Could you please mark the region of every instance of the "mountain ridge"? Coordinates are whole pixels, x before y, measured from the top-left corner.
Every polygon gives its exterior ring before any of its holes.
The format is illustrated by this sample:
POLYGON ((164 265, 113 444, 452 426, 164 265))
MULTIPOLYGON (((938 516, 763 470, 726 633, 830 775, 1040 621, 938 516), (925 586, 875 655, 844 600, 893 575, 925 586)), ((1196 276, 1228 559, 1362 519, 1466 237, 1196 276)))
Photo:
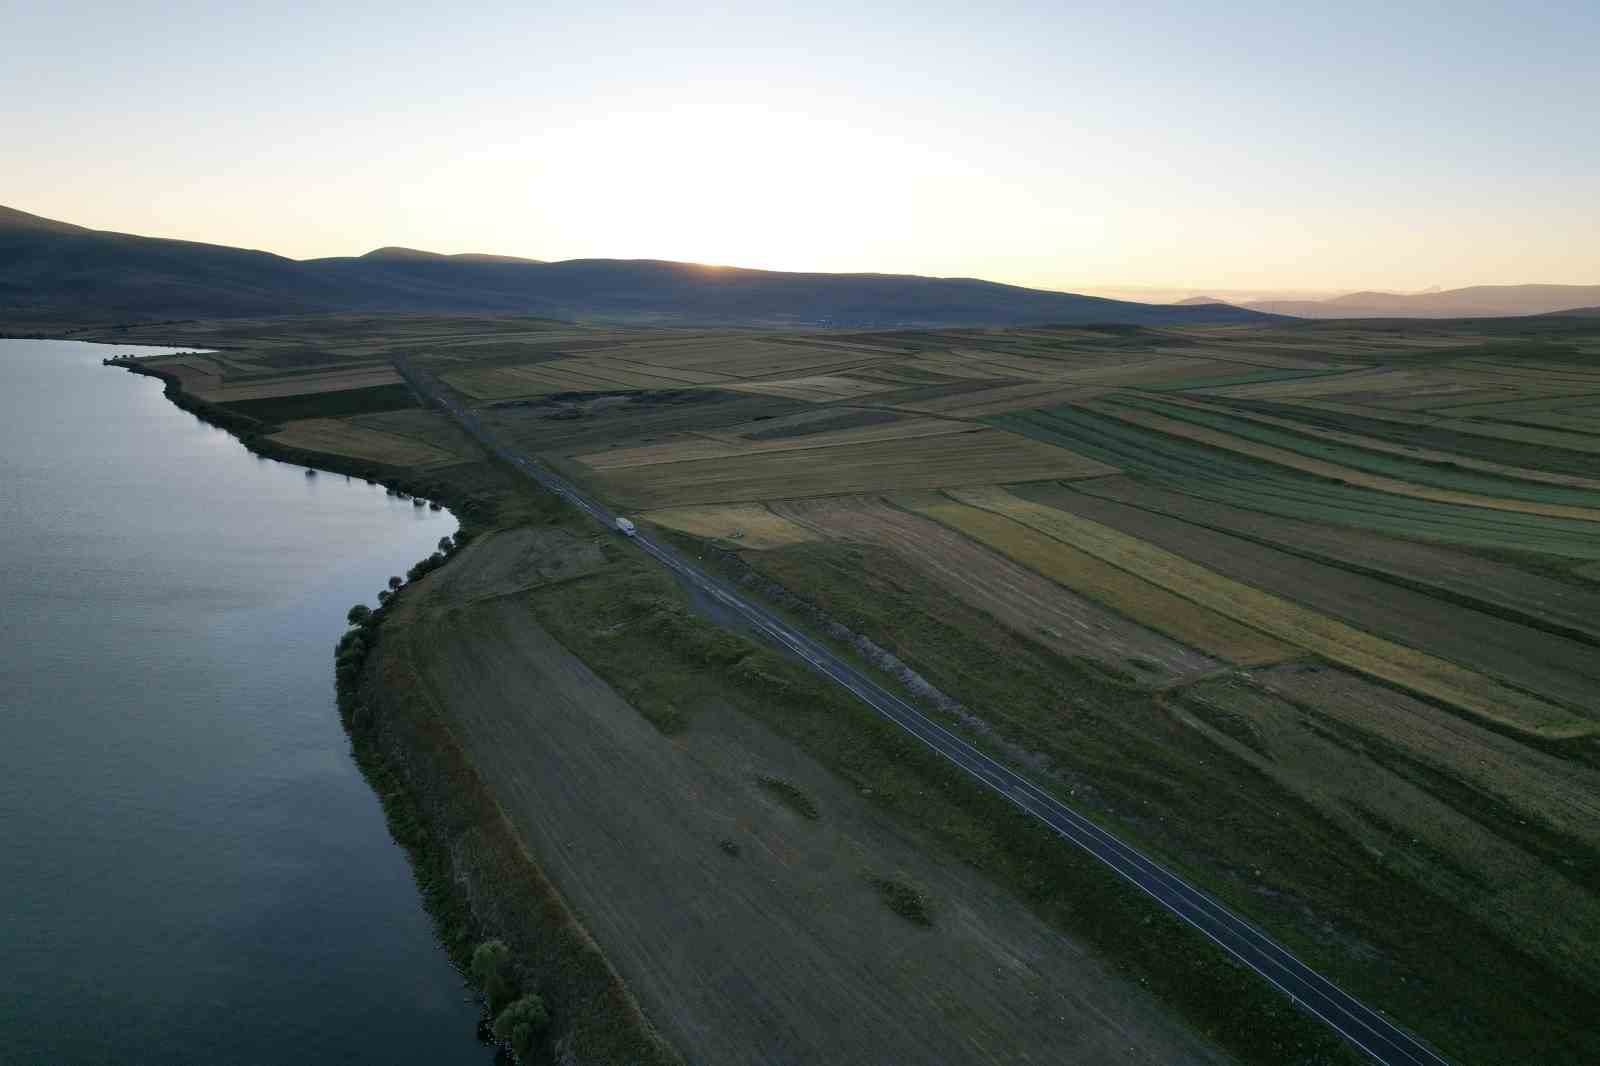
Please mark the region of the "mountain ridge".
POLYGON ((1409 294, 1368 291, 1350 293, 1324 300, 1250 301, 1240 306, 1271 313, 1310 318, 1377 318, 1410 317, 1424 318, 1511 317, 1553 313, 1600 304, 1600 285, 1525 284, 1521 285, 1485 285, 1409 294))
POLYGON ((781 272, 655 260, 584 259, 549 262, 475 254, 454 256, 390 246, 360 256, 297 260, 262 251, 89 229, 0 207, 0 315, 41 318, 97 316, 130 319, 225 317, 343 311, 526 314, 545 317, 659 324, 852 327, 1065 324, 1203 324, 1269 321, 1271 314, 1225 306, 1184 307, 1138 303, 1013 286, 979 279, 872 273, 846 274, 781 272))

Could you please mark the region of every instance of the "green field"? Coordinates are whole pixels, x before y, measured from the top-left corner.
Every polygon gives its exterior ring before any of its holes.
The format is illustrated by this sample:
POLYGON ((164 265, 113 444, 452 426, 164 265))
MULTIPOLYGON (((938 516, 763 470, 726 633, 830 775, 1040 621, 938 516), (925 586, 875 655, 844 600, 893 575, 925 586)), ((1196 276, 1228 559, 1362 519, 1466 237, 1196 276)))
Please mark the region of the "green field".
POLYGON ((1542 553, 1565 558, 1600 560, 1600 541, 1594 522, 1489 510, 1462 505, 1407 498, 1318 478, 1146 429, 1078 408, 1068 407, 989 416, 984 422, 1064 447, 1157 483, 1175 487, 1188 494, 1267 513, 1464 546, 1542 553))

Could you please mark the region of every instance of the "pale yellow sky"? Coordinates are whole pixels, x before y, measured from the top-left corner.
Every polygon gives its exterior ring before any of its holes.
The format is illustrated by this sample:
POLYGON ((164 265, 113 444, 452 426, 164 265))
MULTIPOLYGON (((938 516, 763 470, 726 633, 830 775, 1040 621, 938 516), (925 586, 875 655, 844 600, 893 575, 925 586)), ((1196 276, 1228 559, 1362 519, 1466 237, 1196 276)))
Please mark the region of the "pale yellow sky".
POLYGON ((1116 14, 1097 5, 894 6, 799 12, 777 6, 502 9, 328 4, 299 11, 244 5, 176 14, 124 4, 4 7, 12 47, 0 83, 7 133, 0 203, 89 226, 262 248, 298 258, 359 253, 382 244, 543 257, 650 257, 794 270, 912 272, 1097 292, 1337 291, 1532 282, 1600 283, 1600 211, 1594 206, 1600 139, 1582 135, 1571 102, 1600 98, 1600 68, 1582 43, 1600 38, 1600 9, 1456 4, 1452 20, 1375 5, 1307 14, 1245 4, 1209 11, 1178 3, 1116 14))

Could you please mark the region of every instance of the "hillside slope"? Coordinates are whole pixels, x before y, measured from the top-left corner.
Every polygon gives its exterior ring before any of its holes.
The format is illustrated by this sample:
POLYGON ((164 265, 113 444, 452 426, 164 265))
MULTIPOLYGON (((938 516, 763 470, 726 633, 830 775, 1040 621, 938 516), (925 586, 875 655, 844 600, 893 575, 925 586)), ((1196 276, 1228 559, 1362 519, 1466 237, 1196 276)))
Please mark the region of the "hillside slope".
POLYGON ((91 230, 0 207, 0 316, 125 320, 345 311, 532 314, 554 317, 665 324, 890 326, 897 325, 1014 325, 1047 323, 1186 324, 1259 321, 1269 317, 1258 311, 1215 305, 1192 307, 1143 304, 1016 287, 973 279, 944 279, 905 275, 794 273, 705 266, 657 260, 576 260, 548 263, 477 255, 447 256, 390 247, 364 256, 297 261, 260 251, 91 230))

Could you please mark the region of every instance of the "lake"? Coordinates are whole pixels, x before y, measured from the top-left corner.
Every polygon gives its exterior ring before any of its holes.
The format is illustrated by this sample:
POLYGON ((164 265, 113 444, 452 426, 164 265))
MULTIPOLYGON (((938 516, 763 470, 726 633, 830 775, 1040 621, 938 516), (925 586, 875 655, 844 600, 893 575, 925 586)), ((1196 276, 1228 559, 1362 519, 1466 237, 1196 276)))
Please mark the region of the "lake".
POLYGON ((254 457, 234 439, 165 401, 160 381, 99 365, 105 355, 163 349, 0 339, 0 846, 0 1061, 7 1063, 490 1063, 493 1054, 475 1040, 478 1009, 435 938, 402 852, 390 839, 377 802, 353 764, 334 704, 333 649, 352 603, 375 604, 377 590, 455 531, 453 518, 388 496, 381 487, 254 457))

